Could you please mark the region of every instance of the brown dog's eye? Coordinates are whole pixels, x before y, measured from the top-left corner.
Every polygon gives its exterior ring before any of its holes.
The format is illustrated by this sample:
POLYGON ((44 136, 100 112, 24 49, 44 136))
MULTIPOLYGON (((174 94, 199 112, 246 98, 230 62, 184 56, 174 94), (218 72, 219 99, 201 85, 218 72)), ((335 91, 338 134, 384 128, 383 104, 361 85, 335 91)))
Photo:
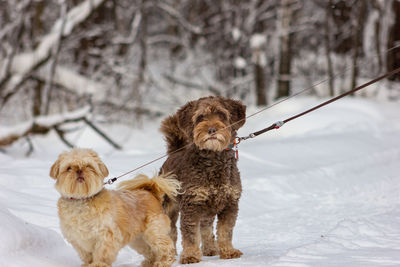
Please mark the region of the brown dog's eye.
POLYGON ((196 119, 196 123, 199 123, 203 121, 204 120, 204 116, 203 115, 199 115, 196 119))
POLYGON ((224 121, 224 120, 228 119, 227 118, 226 114, 222 112, 218 112, 218 115, 220 119, 224 121))

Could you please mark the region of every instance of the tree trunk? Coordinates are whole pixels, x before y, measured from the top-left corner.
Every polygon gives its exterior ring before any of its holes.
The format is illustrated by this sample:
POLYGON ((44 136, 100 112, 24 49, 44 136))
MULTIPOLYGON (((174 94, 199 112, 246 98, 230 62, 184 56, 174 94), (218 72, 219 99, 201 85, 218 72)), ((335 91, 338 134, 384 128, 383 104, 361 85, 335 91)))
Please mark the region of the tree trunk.
POLYGON ((254 67, 255 82, 256 90, 256 104, 259 106, 268 104, 266 92, 266 83, 264 67, 260 64, 255 64, 254 67))
POLYGON ((324 29, 325 30, 324 35, 325 48, 326 56, 327 67, 328 77, 329 78, 328 82, 329 90, 329 94, 330 96, 334 96, 334 82, 333 67, 332 63, 331 54, 330 25, 330 14, 332 9, 331 8, 331 2, 330 0, 326 7, 326 12, 325 16, 324 29))
POLYGON ((291 45, 292 39, 290 31, 290 27, 293 13, 291 5, 293 4, 293 0, 281 0, 281 19, 280 40, 280 47, 279 66, 278 81, 277 90, 278 88, 277 98, 289 96, 290 90, 290 81, 292 57, 291 45))
MULTIPOLYGON (((132 96, 137 104, 139 108, 142 102, 140 89, 143 85, 145 81, 145 73, 147 65, 147 26, 148 20, 145 7, 146 0, 142 0, 140 8, 141 16, 142 17, 140 30, 139 35, 140 58, 139 63, 137 77, 134 81, 132 89, 132 96)), ((142 109, 138 108, 136 113, 136 117, 140 122, 141 115, 140 110, 142 109)))
POLYGON ((363 48, 362 43, 364 24, 367 11, 366 1, 364 0, 360 0, 359 6, 357 7, 358 11, 354 12, 354 16, 358 17, 357 18, 356 23, 353 28, 354 34, 353 52, 352 57, 352 73, 350 89, 356 88, 357 84, 357 80, 359 73, 358 63, 358 59, 360 55, 360 50, 363 48))
MULTIPOLYGON (((390 27, 387 47, 389 49, 396 46, 400 41, 400 2, 398 1, 393 1, 392 6, 393 13, 394 17, 394 22, 392 26, 390 27)), ((390 71, 400 67, 400 49, 398 48, 392 50, 388 52, 386 57, 387 71, 390 71)), ((397 74, 392 76, 388 79, 395 81, 400 81, 400 74, 397 74)))

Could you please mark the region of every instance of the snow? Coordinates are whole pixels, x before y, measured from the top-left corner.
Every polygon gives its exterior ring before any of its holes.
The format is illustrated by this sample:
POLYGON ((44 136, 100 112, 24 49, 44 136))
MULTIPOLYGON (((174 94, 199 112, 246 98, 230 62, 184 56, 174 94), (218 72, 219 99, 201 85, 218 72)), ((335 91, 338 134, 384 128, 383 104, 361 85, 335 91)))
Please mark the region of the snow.
POLYGON ((237 69, 245 69, 247 65, 246 60, 242 57, 236 57, 234 61, 234 64, 237 69))
MULTIPOLYGON (((217 257, 203 257, 203 261, 192 266, 291 266, 295 267, 314 266, 370 267, 383 266, 400 266, 400 163, 400 120, 399 103, 374 101, 358 98, 346 98, 291 122, 276 130, 242 142, 239 146, 239 167, 242 176, 243 190, 238 218, 234 232, 234 245, 244 253, 241 259, 221 260, 217 257)), ((22 157, 26 148, 24 142, 19 142, 6 149, 7 154, 0 153, 0 238, 0 267, 40 266, 47 267, 80 266, 81 262, 73 248, 63 238, 59 230, 56 203, 59 196, 54 187, 54 180, 48 176, 49 169, 59 153, 67 149, 57 138, 55 133, 31 138, 36 151, 31 158, 22 157)), ((119 175, 164 154, 165 148, 162 136, 158 132, 159 122, 148 122, 140 129, 132 129, 125 126, 107 126, 108 134, 118 142, 124 144, 124 151, 116 151, 88 128, 67 137, 82 147, 90 147, 99 152, 110 171, 110 177, 119 175)), ((276 106, 247 120, 239 135, 244 136, 298 113, 325 100, 311 97, 297 97, 276 106)), ((123 267, 140 265, 142 257, 128 248, 124 248, 113 266, 123 267)), ((152 174, 162 165, 162 160, 141 169, 141 173, 152 174)), ((253 107, 248 107, 248 115, 260 109, 253 107)), ((178 242, 178 254, 183 249, 178 242)), ((180 266, 176 261, 173 266, 180 266)))
POLYGON ((267 40, 266 41, 266 36, 263 34, 255 34, 251 36, 250 41, 250 47, 253 49, 261 49, 261 47, 265 45, 267 40))
MULTIPOLYGON (((64 66, 57 66, 54 75, 54 82, 66 88, 71 91, 80 96, 91 95, 94 100, 106 99, 105 94, 106 89, 104 84, 97 82, 86 77, 80 74, 75 71, 64 66)), ((37 74, 40 78, 44 80, 49 71, 50 66, 46 65, 46 66, 40 69, 37 74)))
POLYGON ((231 33, 234 41, 237 41, 241 38, 242 34, 242 33, 239 28, 235 27, 236 28, 233 28, 231 33))

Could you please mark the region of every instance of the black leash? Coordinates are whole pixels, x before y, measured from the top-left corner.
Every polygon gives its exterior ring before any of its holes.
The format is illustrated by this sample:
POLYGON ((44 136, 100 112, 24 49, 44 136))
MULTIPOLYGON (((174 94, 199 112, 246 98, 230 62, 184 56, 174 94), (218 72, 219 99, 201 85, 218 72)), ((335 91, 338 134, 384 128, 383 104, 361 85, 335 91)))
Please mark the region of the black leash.
POLYGON ((278 129, 282 126, 288 122, 298 118, 307 114, 322 107, 338 100, 348 95, 356 92, 364 88, 381 80, 389 77, 400 72, 400 67, 398 68, 393 70, 370 81, 342 94, 322 103, 318 105, 303 112, 293 116, 285 120, 276 122, 271 125, 268 127, 258 131, 252 133, 247 136, 243 137, 238 137, 237 140, 237 144, 239 144, 242 140, 246 140, 250 138, 253 138, 257 136, 267 132, 274 129, 278 129))
MULTIPOLYGON (((238 158, 238 150, 237 145, 243 140, 256 137, 257 136, 274 129, 278 129, 286 123, 322 107, 331 103, 337 100, 355 92, 364 88, 378 81, 391 76, 395 74, 400 72, 400 67, 390 72, 385 74, 349 91, 331 99, 323 103, 303 112, 289 118, 283 121, 279 121, 274 123, 270 126, 256 132, 252 133, 245 137, 237 137, 234 143, 227 148, 235 151, 237 160, 238 158)), ((110 185, 120 178, 140 169, 157 161, 169 156, 169 154, 165 154, 136 168, 122 174, 116 177, 110 178, 103 184, 105 185, 110 185)), ((175 153, 181 150, 190 145, 189 144, 172 152, 175 153)), ((247 117, 248 118, 267 109, 264 109, 260 111, 247 117)), ((234 124, 227 126, 230 127, 234 124)), ((290 98, 289 96, 286 100, 290 98)), ((277 103, 278 105, 281 101, 277 103)), ((301 91, 304 92, 305 90, 301 91)))

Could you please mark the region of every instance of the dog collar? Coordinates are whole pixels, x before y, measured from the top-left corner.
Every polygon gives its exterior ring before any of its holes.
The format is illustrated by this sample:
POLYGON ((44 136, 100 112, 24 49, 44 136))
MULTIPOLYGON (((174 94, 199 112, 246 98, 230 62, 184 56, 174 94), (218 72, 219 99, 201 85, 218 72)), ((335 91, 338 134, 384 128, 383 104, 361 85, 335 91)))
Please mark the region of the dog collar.
POLYGON ((79 200, 88 200, 93 198, 100 194, 103 190, 104 189, 103 187, 100 191, 93 195, 89 197, 78 198, 70 197, 64 197, 65 199, 74 201, 79 200))
POLYGON ((235 159, 237 160, 239 159, 238 148, 238 142, 236 140, 236 138, 235 138, 233 143, 229 144, 227 148, 224 150, 230 151, 228 150, 233 150, 235 153, 235 159))

